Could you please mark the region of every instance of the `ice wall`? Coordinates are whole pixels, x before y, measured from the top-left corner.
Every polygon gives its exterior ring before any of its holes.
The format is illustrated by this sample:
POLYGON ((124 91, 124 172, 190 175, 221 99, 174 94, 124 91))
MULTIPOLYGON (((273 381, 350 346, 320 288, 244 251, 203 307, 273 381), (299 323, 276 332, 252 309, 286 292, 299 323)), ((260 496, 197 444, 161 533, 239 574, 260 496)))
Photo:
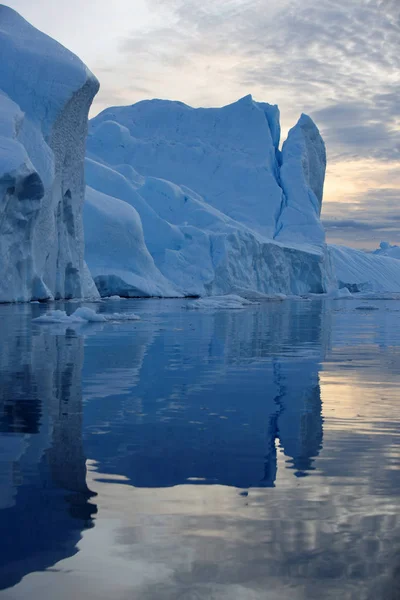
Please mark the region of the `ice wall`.
POLYGON ((279 112, 277 108, 267 104, 259 105, 253 101, 251 96, 246 96, 237 102, 221 108, 192 108, 180 102, 157 100, 139 102, 132 106, 107 109, 91 121, 88 148, 89 152, 111 165, 130 164, 142 175, 164 179, 180 186, 184 185, 199 194, 205 202, 235 220, 268 237, 273 237, 282 200, 282 191, 277 181, 278 167, 275 144, 279 144, 279 112), (273 125, 272 133, 266 114, 273 125))
POLYGON ((281 184, 284 194, 284 199, 274 238, 280 241, 320 244, 325 243, 325 232, 320 220, 326 165, 326 154, 325 145, 318 129, 310 117, 303 114, 296 125, 290 130, 287 140, 283 143, 280 173, 281 184))
POLYGON ((352 292, 392 292, 396 293, 400 292, 400 261, 396 258, 391 257, 384 254, 369 253, 359 250, 342 246, 330 245, 329 250, 335 275, 340 288, 346 287, 352 292))
MULTIPOLYGON (((105 232, 116 218, 99 208, 105 201, 94 195, 92 189, 109 196, 108 205, 117 211, 121 205, 111 201, 113 197, 131 205, 140 217, 145 245, 164 280, 158 287, 162 295, 170 295, 165 286, 166 279, 180 295, 209 295, 238 291, 293 294, 326 291, 331 284, 332 274, 319 218, 326 161, 324 144, 317 128, 310 118, 303 115, 280 151, 280 127, 278 106, 253 101, 250 95, 220 109, 194 109, 181 103, 161 100, 144 101, 131 106, 107 109, 90 122, 86 171, 89 204, 103 220, 96 227, 105 232)), ((132 273, 141 277, 141 286, 136 295, 147 295, 154 273, 140 267, 145 259, 142 241, 133 248, 132 243, 124 242, 125 232, 120 227, 119 260, 105 260, 103 236, 94 235, 93 219, 85 213, 85 229, 93 241, 85 255, 96 281, 101 274, 101 293, 123 293, 129 284, 128 268, 121 280, 118 264, 131 266, 132 273)), ((115 256, 115 247, 106 251, 115 256)))
POLYGON ((0 301, 26 301, 34 299, 81 297, 93 292, 93 283, 84 264, 83 228, 81 215, 84 196, 84 161, 88 111, 99 86, 97 80, 77 57, 55 41, 33 27, 12 9, 0 4, 0 279, 0 301))

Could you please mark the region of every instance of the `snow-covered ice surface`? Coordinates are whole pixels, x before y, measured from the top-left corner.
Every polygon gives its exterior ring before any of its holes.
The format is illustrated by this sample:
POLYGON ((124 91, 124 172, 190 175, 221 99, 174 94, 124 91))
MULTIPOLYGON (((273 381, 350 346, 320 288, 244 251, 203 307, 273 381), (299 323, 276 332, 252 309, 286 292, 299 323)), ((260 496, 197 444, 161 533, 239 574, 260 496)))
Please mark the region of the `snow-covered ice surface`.
POLYGON ((11 8, 0 4, 0 285, 0 302, 53 298, 66 298, 98 295, 89 272, 84 264, 83 227, 81 214, 84 197, 84 161, 88 111, 99 84, 97 80, 77 57, 55 41, 33 27, 11 8))
POLYGON ((400 292, 400 261, 389 256, 373 253, 369 253, 347 247, 331 245, 329 249, 334 270, 337 280, 339 288, 347 287, 352 292, 400 292))
POLYGON ((218 109, 194 109, 179 102, 157 100, 140 102, 132 106, 107 109, 90 122, 86 165, 87 195, 84 217, 86 241, 86 260, 102 295, 145 296, 203 296, 235 293, 236 289, 251 293, 290 295, 326 291, 333 285, 330 259, 325 247, 323 230, 319 220, 326 161, 324 144, 315 124, 305 114, 291 131, 281 154, 279 150, 280 128, 278 107, 256 102, 248 96, 235 103, 218 109))

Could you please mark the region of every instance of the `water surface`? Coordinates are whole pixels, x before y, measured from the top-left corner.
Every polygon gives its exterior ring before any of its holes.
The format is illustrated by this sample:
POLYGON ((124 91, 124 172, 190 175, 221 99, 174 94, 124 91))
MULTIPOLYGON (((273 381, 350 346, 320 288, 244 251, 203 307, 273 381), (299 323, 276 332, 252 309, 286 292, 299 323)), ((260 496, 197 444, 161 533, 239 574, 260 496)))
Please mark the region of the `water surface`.
MULTIPOLYGON (((31 320, 47 310, 43 305, 0 305, 0 533, 0 599, 92 599, 197 600, 398 599, 400 595, 400 484, 399 467, 400 301, 374 300, 375 310, 358 310, 371 302, 341 300, 269 302, 239 311, 186 311, 184 301, 133 300, 101 303, 96 310, 110 312, 136 312, 142 321, 80 325, 37 325, 31 320)), ((79 305, 68 303, 56 306, 71 312, 79 305)))

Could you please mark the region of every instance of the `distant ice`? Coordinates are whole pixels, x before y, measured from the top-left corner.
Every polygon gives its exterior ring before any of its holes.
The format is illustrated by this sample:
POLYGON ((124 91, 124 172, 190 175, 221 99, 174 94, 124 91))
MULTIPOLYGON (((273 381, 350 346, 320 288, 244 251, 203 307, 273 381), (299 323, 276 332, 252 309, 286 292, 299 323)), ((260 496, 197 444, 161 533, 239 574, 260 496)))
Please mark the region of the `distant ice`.
POLYGON ((347 287, 351 293, 360 292, 387 292, 391 293, 400 292, 400 260, 378 253, 369 253, 354 249, 342 246, 330 245, 329 249, 334 271, 339 287, 343 288, 347 287))
POLYGON ((103 299, 107 300, 116 301, 124 300, 126 298, 122 298, 118 295, 111 295, 113 296, 108 296, 103 299))
POLYGON ((375 250, 374 253, 375 255, 384 256, 397 259, 400 259, 400 246, 395 245, 391 245, 387 242, 381 242, 380 245, 379 249, 375 250))
POLYGON ((69 316, 65 311, 57 310, 51 311, 32 320, 35 322, 43 324, 49 324, 92 323, 119 321, 140 320, 139 316, 133 313, 123 313, 101 314, 97 313, 91 309, 86 307, 81 307, 69 316))
POLYGON ((253 302, 239 296, 233 294, 229 295, 209 297, 196 300, 189 302, 184 306, 188 309, 242 309, 249 306, 259 305, 259 302, 253 302))

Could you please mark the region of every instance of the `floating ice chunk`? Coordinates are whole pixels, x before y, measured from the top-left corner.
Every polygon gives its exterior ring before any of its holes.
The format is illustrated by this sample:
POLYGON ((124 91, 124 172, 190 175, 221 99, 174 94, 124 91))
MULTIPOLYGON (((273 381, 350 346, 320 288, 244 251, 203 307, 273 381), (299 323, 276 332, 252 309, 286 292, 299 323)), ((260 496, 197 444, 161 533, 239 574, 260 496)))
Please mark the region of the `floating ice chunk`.
POLYGON ((69 316, 65 311, 57 310, 51 311, 37 318, 33 319, 34 322, 44 324, 65 323, 63 324, 76 323, 81 324, 86 323, 117 321, 140 320, 140 317, 134 313, 123 313, 101 314, 97 313, 93 310, 87 307, 80 307, 69 316))
POLYGON ((331 290, 332 291, 328 292, 327 297, 331 299, 354 299, 353 295, 351 293, 347 287, 343 287, 343 288, 331 290))
POLYGON ((97 322, 104 322, 107 320, 104 316, 97 313, 91 309, 86 307, 81 307, 69 316, 65 311, 57 310, 51 311, 32 320, 38 323, 46 323, 50 324, 55 323, 74 323, 97 322))
POLYGON ((140 320, 140 316, 134 313, 113 313, 109 315, 104 315, 107 321, 127 321, 140 320))
POLYGON ((107 316, 102 314, 97 313, 93 310, 87 307, 79 307, 70 317, 80 318, 84 321, 91 322, 103 322, 107 320, 107 316))
POLYGON ((210 298, 202 298, 189 303, 186 306, 186 308, 191 309, 241 309, 253 305, 258 305, 258 302, 253 302, 239 296, 231 294, 231 295, 208 297, 210 298))

